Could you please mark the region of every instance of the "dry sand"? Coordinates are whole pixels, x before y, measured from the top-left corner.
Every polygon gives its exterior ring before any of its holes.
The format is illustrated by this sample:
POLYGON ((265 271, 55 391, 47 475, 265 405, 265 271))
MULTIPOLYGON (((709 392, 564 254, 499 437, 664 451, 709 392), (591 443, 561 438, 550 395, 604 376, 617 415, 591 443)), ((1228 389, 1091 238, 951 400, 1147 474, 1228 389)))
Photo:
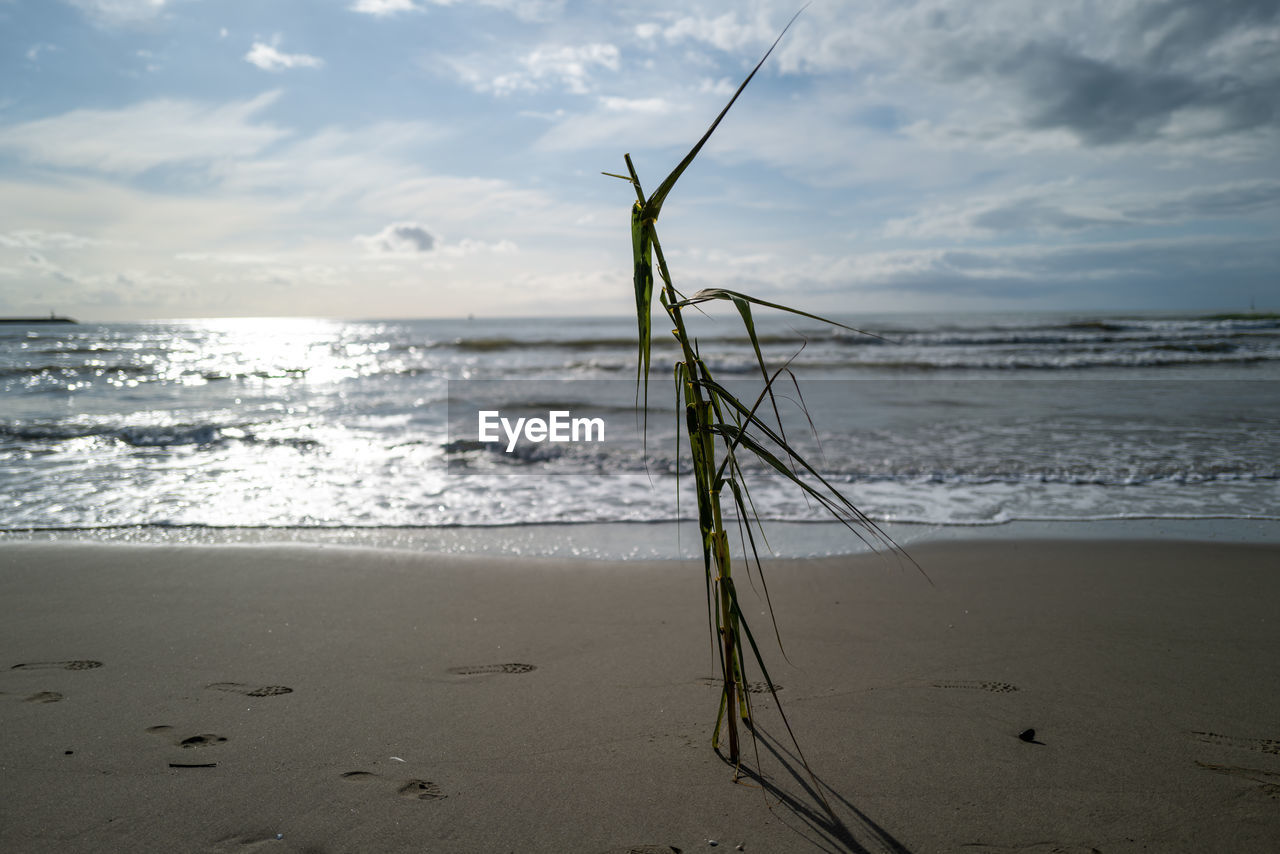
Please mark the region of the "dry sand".
POLYGON ((792 667, 770 645, 771 675, 831 811, 814 794, 767 695, 754 695, 761 738, 742 784, 708 746, 717 700, 700 565, 683 562, 600 562, 422 556, 388 551, 290 546, 200 546, 0 545, 0 845, 4 852, 698 852, 702 851, 1077 852, 1274 852, 1280 848, 1280 551, 1272 546, 1151 542, 1009 541, 919 546, 912 553, 933 579, 875 556, 776 562, 769 567, 770 587, 792 667))

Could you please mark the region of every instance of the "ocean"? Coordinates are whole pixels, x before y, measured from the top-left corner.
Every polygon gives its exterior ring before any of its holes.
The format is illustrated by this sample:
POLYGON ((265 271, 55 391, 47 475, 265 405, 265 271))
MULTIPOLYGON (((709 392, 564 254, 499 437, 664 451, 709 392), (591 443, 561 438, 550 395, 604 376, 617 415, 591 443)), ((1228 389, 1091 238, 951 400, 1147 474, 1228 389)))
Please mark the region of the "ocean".
MULTIPOLYGON (((207 541, 301 540, 484 550, 607 556, 696 554, 696 537, 669 535, 695 512, 676 435, 671 365, 677 353, 656 317, 648 418, 637 417, 635 320, 610 318, 361 321, 273 318, 64 325, 0 325, 0 537, 207 541), (607 436, 596 442, 478 441, 478 412, 528 419, 558 412, 599 418, 607 436)), ((1057 523, 1220 522, 1280 530, 1280 319, 1264 316, 1010 314, 837 316, 876 338, 784 314, 756 317, 769 369, 789 364, 777 386, 786 434, 820 473, 894 536, 1057 523)), ((857 537, 825 524, 824 512, 779 475, 759 466, 749 469, 753 503, 781 555, 857 550, 857 537)), ((753 399, 759 384, 756 356, 734 312, 690 318, 704 360, 727 384, 753 399)))

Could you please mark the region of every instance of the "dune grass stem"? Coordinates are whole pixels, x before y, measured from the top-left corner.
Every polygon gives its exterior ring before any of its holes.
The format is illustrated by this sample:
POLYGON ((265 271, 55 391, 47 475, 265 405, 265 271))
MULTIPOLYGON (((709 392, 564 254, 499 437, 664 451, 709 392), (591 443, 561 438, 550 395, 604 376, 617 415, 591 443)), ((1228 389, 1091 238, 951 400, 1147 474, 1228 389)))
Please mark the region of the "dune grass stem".
MULTIPOLYGON (((709 626, 719 660, 722 690, 711 746, 719 752, 721 730, 727 734, 727 760, 737 768, 742 763, 738 719, 751 728, 751 704, 745 674, 744 638, 803 763, 803 755, 779 702, 758 644, 743 613, 734 582, 732 556, 722 503, 730 499, 737 516, 748 572, 753 562, 769 603, 754 532, 761 530, 738 454, 747 453, 786 478, 864 541, 900 553, 900 549, 788 443, 773 393, 774 381, 789 368, 787 363, 770 374, 761 349, 752 314, 752 305, 787 312, 850 329, 845 325, 809 313, 726 289, 705 289, 685 298, 674 286, 656 231, 656 222, 667 195, 800 13, 796 13, 697 143, 651 195, 646 196, 629 153, 624 158, 628 174, 603 173, 632 183, 637 199, 630 212, 638 334, 637 403, 647 413, 655 259, 662 286, 658 294, 681 352, 674 366, 677 400, 684 414, 683 430, 690 454, 706 586, 709 626), (751 343, 766 387, 752 405, 746 404, 715 380, 685 324, 684 309, 717 300, 731 302, 738 312, 751 343), (767 399, 775 420, 769 423, 759 410, 767 399)), ((781 643, 775 620, 773 630, 781 643)))

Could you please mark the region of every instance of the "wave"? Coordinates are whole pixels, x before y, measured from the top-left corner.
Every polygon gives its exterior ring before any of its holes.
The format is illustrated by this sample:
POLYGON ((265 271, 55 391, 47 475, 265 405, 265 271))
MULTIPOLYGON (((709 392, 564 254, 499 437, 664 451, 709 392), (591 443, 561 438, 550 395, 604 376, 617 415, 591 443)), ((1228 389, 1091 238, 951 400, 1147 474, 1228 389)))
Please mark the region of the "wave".
MULTIPOLYGON (((991 353, 923 353, 918 350, 904 353, 897 359, 891 350, 878 351, 875 357, 847 359, 833 357, 829 354, 816 353, 809 357, 801 356, 790 362, 790 369, 802 378, 805 371, 828 370, 927 372, 936 371, 1040 371, 1133 368, 1154 368, 1245 365, 1280 362, 1280 349, 1273 352, 1243 351, 1231 347, 1170 345, 1143 351, 1064 352, 1060 351, 991 353)), ((722 374, 752 374, 760 371, 753 355, 744 355, 735 360, 724 357, 706 359, 713 371, 722 374)), ((620 359, 615 362, 600 360, 572 363, 566 367, 579 371, 596 371, 616 373, 634 369, 634 363, 620 359)), ((772 370, 780 366, 780 360, 766 357, 766 363, 772 370)))
POLYGON ((0 442, 53 444, 87 438, 119 443, 138 448, 163 448, 181 446, 213 446, 235 442, 273 446, 286 446, 310 450, 320 445, 319 441, 306 437, 259 437, 243 427, 211 424, 190 424, 122 426, 53 423, 49 424, 7 425, 0 424, 0 442))
POLYGON ((151 367, 127 364, 113 365, 84 364, 72 365, 53 363, 28 365, 0 368, 0 379, 13 378, 17 379, 56 375, 66 378, 74 378, 84 376, 102 376, 110 374, 137 376, 155 375, 155 369, 151 367))
POLYGON ((1180 486, 1204 484, 1252 483, 1280 481, 1280 469, 1265 468, 1258 470, 1232 470, 1165 472, 1105 472, 1068 473, 1032 470, 1021 472, 993 473, 941 472, 894 474, 828 474, 827 479, 834 482, 852 484, 867 484, 880 483, 916 486, 961 486, 1049 484, 1072 486, 1128 487, 1158 485, 1180 486))
POLYGON ((246 371, 185 370, 169 373, 156 367, 132 364, 114 364, 110 365, 92 364, 71 365, 59 364, 42 364, 0 368, 0 381, 15 380, 28 384, 49 381, 60 384, 67 382, 127 378, 131 382, 187 381, 193 379, 204 381, 301 379, 306 377, 310 368, 267 369, 246 371))
MULTIPOLYGON (((346 532, 425 532, 451 530, 484 531, 498 529, 527 530, 627 525, 648 528, 676 523, 696 523, 697 516, 683 513, 644 518, 577 520, 554 519, 521 521, 454 521, 435 523, 392 522, 388 523, 277 523, 254 524, 148 521, 111 523, 0 525, 0 536, 24 535, 128 532, 168 534, 174 532, 299 532, 331 533, 346 532)), ((1166 521, 1198 522, 1221 521, 1280 522, 1280 514, 1242 511, 1237 513, 1137 512, 1118 512, 1081 515, 1003 512, 988 518, 942 519, 923 513, 870 513, 867 518, 879 525, 901 524, 948 528, 989 528, 1021 523, 1076 523, 1166 521)), ((777 524, 811 527, 839 526, 844 530, 843 524, 828 517, 797 518, 789 516, 762 514, 751 519, 768 525, 777 524)), ((726 522, 737 523, 738 516, 725 515, 726 522)))

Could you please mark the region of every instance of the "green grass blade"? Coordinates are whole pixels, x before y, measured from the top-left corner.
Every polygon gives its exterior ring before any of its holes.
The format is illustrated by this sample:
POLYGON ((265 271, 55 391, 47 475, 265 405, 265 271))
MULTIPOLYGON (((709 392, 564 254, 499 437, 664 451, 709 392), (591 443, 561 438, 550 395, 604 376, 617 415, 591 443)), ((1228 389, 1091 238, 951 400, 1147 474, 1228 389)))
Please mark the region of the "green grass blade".
MULTIPOLYGON (((756 573, 760 578, 763 595, 779 649, 786 661, 791 663, 782 640, 767 583, 766 575, 760 561, 750 521, 740 522, 740 531, 745 533, 745 539, 749 542, 750 554, 756 565, 756 573)), ((745 483, 740 485, 735 479, 730 479, 729 482, 738 511, 740 520, 749 520, 751 516, 756 516, 756 525, 759 526, 758 515, 755 511, 754 504, 750 502, 749 494, 743 495, 746 490, 745 483)), ((746 554, 747 544, 744 543, 744 558, 746 554)))
POLYGON ((647 436, 647 390, 651 356, 651 320, 653 283, 651 230, 643 220, 641 204, 637 202, 633 207, 631 218, 632 243, 634 264, 634 285, 638 333, 637 397, 643 394, 647 436))
POLYGON ((688 307, 712 300, 730 300, 736 303, 740 300, 789 313, 799 315, 883 341, 889 340, 879 335, 827 318, 788 306, 759 299, 743 293, 721 288, 712 288, 698 291, 693 296, 675 305, 682 307, 688 307))

